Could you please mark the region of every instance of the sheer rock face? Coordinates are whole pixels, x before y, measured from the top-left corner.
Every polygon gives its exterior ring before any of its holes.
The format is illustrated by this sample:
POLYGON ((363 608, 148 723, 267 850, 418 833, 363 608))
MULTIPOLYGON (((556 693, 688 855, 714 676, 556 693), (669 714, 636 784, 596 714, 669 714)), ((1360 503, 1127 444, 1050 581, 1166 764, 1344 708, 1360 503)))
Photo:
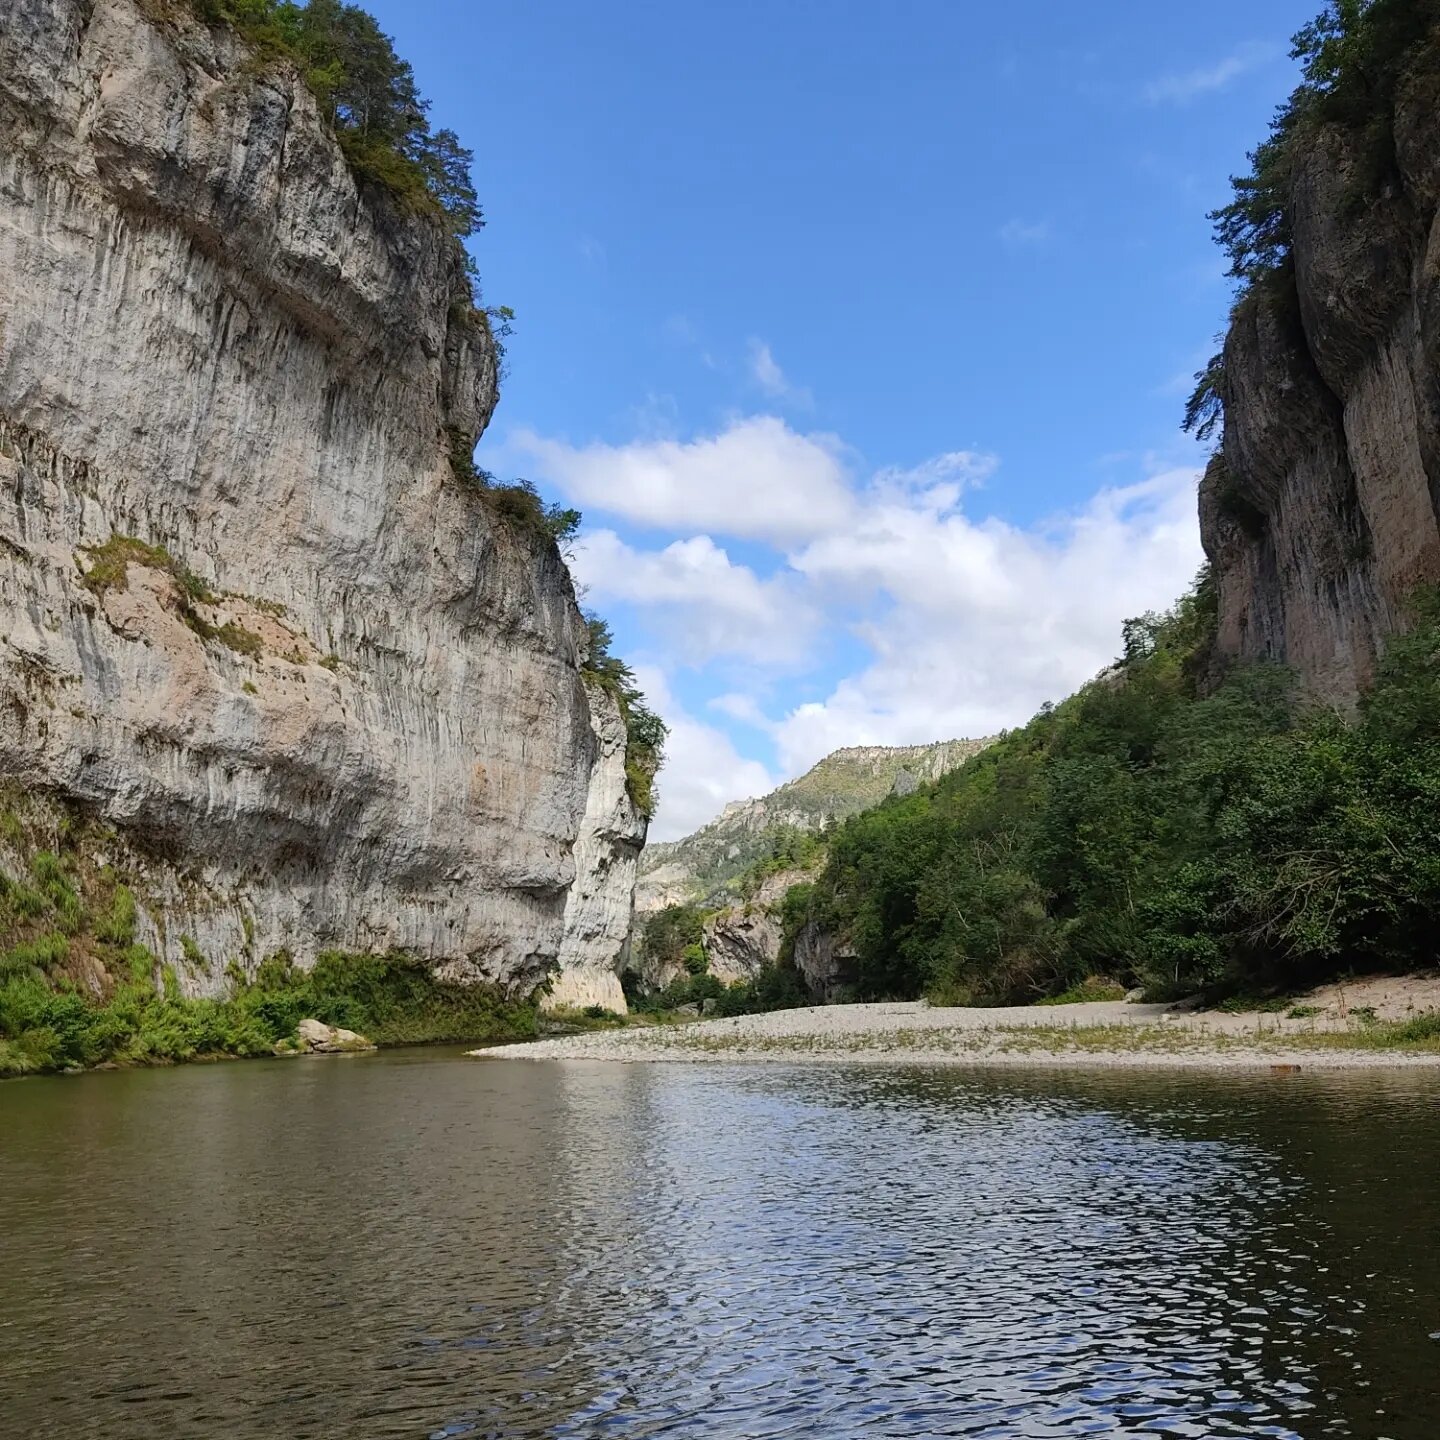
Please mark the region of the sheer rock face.
POLYGON ((627 1008, 618 974, 629 960, 637 865, 645 834, 645 822, 630 799, 625 768, 627 727, 616 698, 601 686, 589 681, 587 689, 597 752, 585 815, 575 849, 576 879, 568 894, 558 972, 543 1004, 550 1009, 597 1005, 624 1014, 627 1008))
POLYGON ((812 998, 819 1004, 832 1004, 843 998, 846 987, 852 980, 857 957, 844 940, 812 921, 801 928, 795 942, 794 953, 795 966, 812 998))
POLYGON ((1440 579, 1440 193, 1440 154, 1431 81, 1421 78, 1400 94, 1394 119, 1396 174, 1378 198, 1365 199, 1361 178, 1374 163, 1341 131, 1322 131, 1299 158, 1294 182, 1293 292, 1261 287, 1238 306, 1224 345, 1225 435, 1201 487, 1201 529, 1219 589, 1221 654, 1240 659, 1275 659, 1293 666, 1316 697, 1344 705, 1367 683, 1385 637, 1405 624, 1407 598, 1418 585, 1440 579))
POLYGON ((727 984, 755 978, 763 968, 778 961, 784 936, 782 904, 790 888, 813 878, 813 870, 791 869, 767 876, 748 900, 725 908, 707 918, 704 926, 703 941, 711 972, 727 984))
POLYGON ((483 431, 496 402, 496 350, 483 316, 472 310, 459 257, 438 226, 358 187, 306 88, 285 66, 259 66, 230 37, 130 0, 0 0, 0 767, 9 776, 101 815, 151 858, 143 897, 159 942, 193 994, 221 988, 227 961, 247 966, 283 947, 305 964, 324 948, 414 950, 449 975, 529 989, 557 965, 620 960, 605 924, 562 947, 565 915, 582 890, 618 909, 645 827, 633 813, 597 828, 592 783, 614 801, 614 715, 592 712, 578 664, 585 636, 568 575, 553 545, 506 526, 450 473, 448 453, 483 431), (102 583, 95 550, 123 535, 167 552, 102 583), (209 958, 209 968, 186 964, 182 935, 209 958), (198 576, 213 603, 197 602, 179 580, 198 576))

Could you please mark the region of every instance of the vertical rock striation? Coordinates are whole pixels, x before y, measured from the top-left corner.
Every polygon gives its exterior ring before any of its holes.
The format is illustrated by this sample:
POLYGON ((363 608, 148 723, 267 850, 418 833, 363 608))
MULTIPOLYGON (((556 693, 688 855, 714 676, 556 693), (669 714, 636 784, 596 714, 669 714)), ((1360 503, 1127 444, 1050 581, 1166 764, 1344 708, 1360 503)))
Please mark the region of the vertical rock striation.
POLYGON ((644 843, 646 823, 630 798, 625 767, 627 736, 625 720, 615 696, 592 679, 586 684, 597 751, 586 809, 575 851, 576 878, 568 893, 558 971, 544 999, 547 1009, 598 1005, 623 1015, 627 1008, 619 977, 629 957, 638 860, 644 843))
POLYGON ((1293 665, 1315 696, 1345 705, 1368 680, 1384 637, 1404 624, 1407 599, 1419 584, 1440 580, 1440 158, 1433 67, 1420 65, 1400 85, 1384 122, 1363 133, 1317 126, 1296 143, 1288 197, 1293 271, 1255 285, 1235 309, 1223 352, 1224 440, 1200 488, 1201 529, 1218 586, 1220 652, 1236 659, 1275 659, 1293 665), (1384 182, 1374 186, 1376 135, 1385 137, 1384 182))
POLYGON ((148 857, 143 900, 161 944, 192 994, 220 989, 225 968, 286 948, 303 964, 323 949, 413 949, 449 975, 528 990, 564 963, 587 970, 620 960, 609 915, 626 908, 644 823, 615 799, 616 716, 588 696, 581 672, 585 635, 566 568, 549 539, 501 520, 479 491, 456 482, 448 456, 480 435, 496 405, 497 350, 444 228, 356 181, 300 77, 154 0, 0 0, 0 768, 23 783, 106 819, 148 857), (567 912, 590 939, 563 940, 567 912))

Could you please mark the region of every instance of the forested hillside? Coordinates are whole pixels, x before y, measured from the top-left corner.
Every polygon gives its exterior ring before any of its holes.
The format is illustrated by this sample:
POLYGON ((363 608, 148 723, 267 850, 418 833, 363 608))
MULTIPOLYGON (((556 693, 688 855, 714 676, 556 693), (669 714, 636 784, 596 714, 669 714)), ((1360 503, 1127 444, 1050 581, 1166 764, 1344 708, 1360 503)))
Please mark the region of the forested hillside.
POLYGON ((1440 606, 1422 596, 1415 629, 1392 643, 1355 720, 1305 700, 1284 668, 1263 664, 1237 667, 1213 691, 1206 688, 1214 624, 1213 592, 1204 578, 1171 614, 1128 623, 1121 662, 1068 701, 1041 714, 935 785, 849 820, 832 840, 830 861, 812 893, 805 920, 843 936, 853 952, 853 991, 863 997, 931 995, 953 1002, 1021 1001, 1062 993, 1099 974, 1164 993, 1309 980, 1341 966, 1410 966, 1432 962, 1440 901, 1440 753, 1434 730, 1440 707, 1440 606))
POLYGON ((1440 552, 1434 496, 1440 492, 1440 403, 1435 400, 1434 241, 1440 208, 1434 97, 1440 89, 1440 7, 1431 0, 1335 0, 1293 43, 1304 76, 1214 223, 1240 285, 1223 350, 1199 377, 1186 425, 1219 444, 1201 491, 1201 529, 1213 564, 1171 614, 1127 622, 1117 665, 934 785, 850 819, 831 840, 828 863, 801 908, 791 905, 787 954, 820 937, 857 999, 925 994, 953 1001, 1019 1001, 1067 993, 1100 976, 1158 994, 1295 985, 1350 968, 1410 969, 1434 964, 1440 901, 1440 552))

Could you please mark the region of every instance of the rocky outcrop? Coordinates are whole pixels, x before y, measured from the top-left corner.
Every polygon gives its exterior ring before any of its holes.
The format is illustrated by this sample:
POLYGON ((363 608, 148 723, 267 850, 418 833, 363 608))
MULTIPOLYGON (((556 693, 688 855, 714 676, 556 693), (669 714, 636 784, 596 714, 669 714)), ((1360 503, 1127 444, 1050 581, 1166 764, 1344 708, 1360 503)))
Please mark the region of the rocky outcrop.
POLYGON ((549 539, 499 518, 482 493, 457 481, 448 458, 482 431, 496 403, 496 350, 483 314, 474 309, 460 252, 439 224, 358 183, 299 76, 155 0, 6 0, 0 31, 0 769, 110 823, 149 859, 144 921, 190 994, 220 990, 225 969, 285 948, 303 965, 324 948, 415 951, 448 975, 528 991, 558 965, 583 970, 595 958, 585 941, 561 942, 569 912, 609 957, 639 820, 616 819, 614 714, 593 711, 580 673, 585 634, 564 564, 549 539))
POLYGON ((1400 85, 1392 112, 1362 134, 1331 126, 1310 126, 1294 141, 1289 200, 1293 270, 1256 284, 1236 308, 1223 351, 1224 438, 1201 486, 1201 536, 1213 567, 1219 602, 1219 646, 1222 656, 1285 661, 1319 698, 1347 705, 1369 678, 1385 637, 1405 624, 1407 600, 1418 585, 1440 579, 1440 164, 1434 76, 1423 66, 1400 85), (1391 154, 1377 158, 1375 143, 1393 131, 1391 154))
POLYGON ((814 878, 814 870, 791 869, 768 875, 745 901, 721 909, 705 918, 703 942, 711 973, 727 983, 752 979, 764 968, 778 962, 784 936, 782 905, 788 890, 814 878))
POLYGON ((703 939, 710 972, 725 983, 752 980, 766 965, 773 964, 778 957, 783 936, 780 920, 769 908, 751 904, 729 908, 706 920, 703 939))
POLYGON ((579 837, 575 846, 576 877, 567 899, 558 969, 542 1004, 551 1009, 598 1005, 620 1014, 627 1009, 619 977, 628 962, 637 864, 644 843, 646 823, 630 797, 625 767, 627 736, 626 723, 615 696, 593 680, 587 684, 591 720, 598 751, 579 837))
POLYGON ((853 980, 856 956, 844 940, 812 921, 803 926, 797 936, 794 948, 794 964, 812 998, 819 1004, 834 1003, 844 998, 847 985, 853 980))
POLYGON ((326 1054, 360 1053, 375 1050, 376 1046, 364 1036, 345 1028, 330 1026, 314 1018, 301 1020, 297 1028, 297 1040, 293 1053, 326 1054))

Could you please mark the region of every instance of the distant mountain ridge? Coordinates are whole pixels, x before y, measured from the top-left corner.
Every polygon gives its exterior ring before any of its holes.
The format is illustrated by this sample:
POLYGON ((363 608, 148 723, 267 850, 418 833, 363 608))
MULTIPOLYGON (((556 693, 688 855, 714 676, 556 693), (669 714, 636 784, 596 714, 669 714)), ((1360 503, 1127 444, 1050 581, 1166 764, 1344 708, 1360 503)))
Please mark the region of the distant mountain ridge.
POLYGON ((642 854, 636 897, 637 910, 648 911, 670 904, 723 899, 726 884, 740 875, 768 849, 771 838, 782 829, 817 830, 832 820, 843 819, 879 803, 893 792, 906 793, 955 769, 992 742, 989 738, 951 740, 906 747, 863 746, 843 748, 825 757, 810 770, 767 795, 730 803, 718 817, 682 840, 651 843, 642 854))

